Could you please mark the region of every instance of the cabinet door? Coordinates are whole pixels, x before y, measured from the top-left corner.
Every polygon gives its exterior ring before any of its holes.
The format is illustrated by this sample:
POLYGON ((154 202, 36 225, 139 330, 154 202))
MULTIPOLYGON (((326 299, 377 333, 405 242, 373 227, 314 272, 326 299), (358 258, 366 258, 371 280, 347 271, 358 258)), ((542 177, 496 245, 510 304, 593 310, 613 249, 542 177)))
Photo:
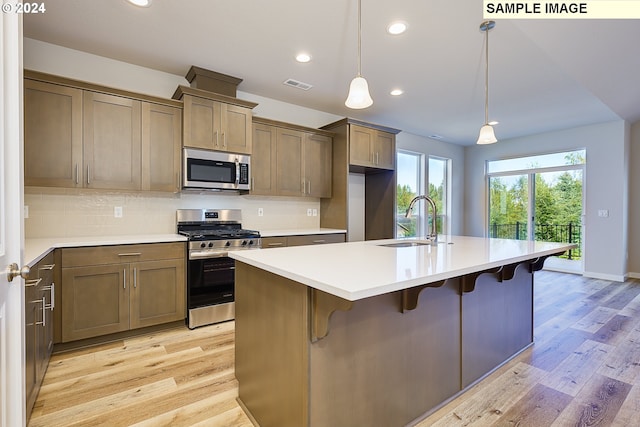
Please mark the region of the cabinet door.
POLYGON ((85 91, 84 95, 83 134, 85 185, 89 188, 135 190, 141 189, 141 102, 134 100, 117 96, 85 91))
POLYGON ((37 294, 36 280, 28 280, 25 284, 25 364, 26 396, 26 412, 28 417, 35 403, 40 384, 37 373, 39 363, 38 362, 39 357, 38 352, 40 348, 38 341, 40 335, 36 331, 43 326, 35 324, 39 321, 42 312, 41 305, 41 300, 37 294))
POLYGON ((253 141, 251 163, 251 194, 258 195, 276 195, 276 171, 277 167, 276 158, 276 128, 272 126, 261 124, 253 124, 253 141))
POLYGON ((180 259, 134 263, 130 265, 131 279, 130 308, 132 329, 185 319, 186 304, 185 299, 186 288, 185 273, 185 259, 180 259))
POLYGON ((25 186, 31 186, 77 187, 82 185, 82 90, 25 79, 24 84, 24 128, 25 186))
POLYGON ((277 178, 277 194, 283 196, 302 196, 304 193, 302 167, 302 149, 304 136, 304 132, 281 128, 277 128, 276 158, 277 178))
POLYGON ((221 103, 207 99, 185 95, 183 99, 183 146, 204 149, 213 149, 220 150, 222 146, 220 133, 221 129, 221 103))
POLYGON ((144 102, 142 106, 142 190, 178 192, 180 187, 181 136, 182 111, 178 108, 144 102))
POLYGON ((332 140, 329 136, 310 134, 305 135, 303 156, 304 160, 304 173, 306 189, 305 195, 313 197, 331 197, 332 159, 332 140))
POLYGON ((83 267, 63 268, 62 275, 63 286, 62 291, 62 342, 66 342, 129 330, 129 303, 128 264, 111 264, 109 265, 83 267))
POLYGON ((239 153, 248 154, 252 154, 252 122, 251 109, 235 105, 221 104, 221 121, 222 125, 221 146, 221 150, 239 153))
POLYGON ((373 166, 373 158, 372 149, 375 130, 355 125, 350 125, 349 134, 349 163, 353 165, 366 166, 373 166))
POLYGON ((375 167, 383 169, 387 169, 391 170, 395 169, 395 160, 396 156, 395 149, 395 135, 381 131, 376 131, 373 147, 373 152, 375 167))

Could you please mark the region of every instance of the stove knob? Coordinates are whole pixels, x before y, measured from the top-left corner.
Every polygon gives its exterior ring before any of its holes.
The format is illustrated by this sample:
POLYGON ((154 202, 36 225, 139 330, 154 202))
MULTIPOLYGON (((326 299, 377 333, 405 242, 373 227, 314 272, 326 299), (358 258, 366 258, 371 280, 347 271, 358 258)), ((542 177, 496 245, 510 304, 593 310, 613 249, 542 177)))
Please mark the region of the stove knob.
POLYGON ((204 242, 200 244, 201 249, 202 248, 205 248, 206 246, 206 245, 204 242))
POLYGON ((208 247, 211 248, 214 246, 213 242, 209 242, 208 247))
POLYGON ((248 244, 251 245, 255 244, 254 243, 253 239, 252 241, 251 239, 248 244))
POLYGON ((226 245, 227 247, 231 245, 230 241, 228 241, 225 243, 225 247, 226 245))
POLYGON ((242 241, 242 246, 246 246, 247 245, 247 241, 245 240, 242 241))

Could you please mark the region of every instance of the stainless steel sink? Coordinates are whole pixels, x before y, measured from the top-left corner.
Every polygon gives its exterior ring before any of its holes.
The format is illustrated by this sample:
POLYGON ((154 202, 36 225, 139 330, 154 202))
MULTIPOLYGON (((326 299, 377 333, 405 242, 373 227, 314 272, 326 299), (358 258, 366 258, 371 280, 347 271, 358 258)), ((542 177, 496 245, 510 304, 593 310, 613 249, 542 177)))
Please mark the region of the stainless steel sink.
POLYGON ((413 247, 420 246, 431 245, 431 242, 409 241, 405 242, 401 242, 382 244, 381 244, 377 246, 390 247, 396 248, 405 247, 413 247))

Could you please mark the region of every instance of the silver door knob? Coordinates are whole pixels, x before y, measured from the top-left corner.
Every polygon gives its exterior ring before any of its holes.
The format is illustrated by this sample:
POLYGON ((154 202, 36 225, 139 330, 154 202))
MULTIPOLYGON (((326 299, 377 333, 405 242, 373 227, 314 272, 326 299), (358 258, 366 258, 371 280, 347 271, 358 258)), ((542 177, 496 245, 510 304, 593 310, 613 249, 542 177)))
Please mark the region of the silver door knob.
POLYGON ((12 263, 6 268, 7 274, 7 279, 10 283, 15 277, 21 276, 24 280, 28 278, 30 272, 30 268, 27 264, 20 269, 17 263, 12 263))

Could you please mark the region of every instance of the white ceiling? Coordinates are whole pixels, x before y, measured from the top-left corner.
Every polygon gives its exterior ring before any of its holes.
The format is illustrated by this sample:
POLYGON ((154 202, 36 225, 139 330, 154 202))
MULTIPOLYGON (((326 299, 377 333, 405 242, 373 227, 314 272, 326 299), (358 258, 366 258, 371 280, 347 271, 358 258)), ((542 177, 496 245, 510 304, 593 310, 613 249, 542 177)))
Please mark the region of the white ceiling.
MULTIPOLYGON (((155 0, 150 8, 133 7, 123 0, 57 0, 47 3, 45 14, 24 15, 24 36, 31 38, 183 76, 192 65, 242 78, 241 91, 344 116, 369 121, 424 136, 440 135, 444 141, 465 145, 474 144, 484 119, 484 34, 478 28, 483 19, 481 0, 399 0, 391 2, 362 0, 362 75, 367 79, 375 105, 365 110, 348 110, 344 105, 349 83, 357 71, 357 0, 155 0), (401 36, 389 36, 384 29, 393 18, 407 21, 410 29, 401 36), (282 84, 289 77, 314 86, 306 92, 282 84), (293 56, 303 50, 313 55, 311 63, 298 64, 293 56), (398 86, 406 92, 400 97, 391 97, 388 92, 398 86)), ((498 140, 553 130, 620 119, 636 121, 640 116, 640 20, 499 20, 490 34, 490 120, 500 120, 495 129, 498 140)))

